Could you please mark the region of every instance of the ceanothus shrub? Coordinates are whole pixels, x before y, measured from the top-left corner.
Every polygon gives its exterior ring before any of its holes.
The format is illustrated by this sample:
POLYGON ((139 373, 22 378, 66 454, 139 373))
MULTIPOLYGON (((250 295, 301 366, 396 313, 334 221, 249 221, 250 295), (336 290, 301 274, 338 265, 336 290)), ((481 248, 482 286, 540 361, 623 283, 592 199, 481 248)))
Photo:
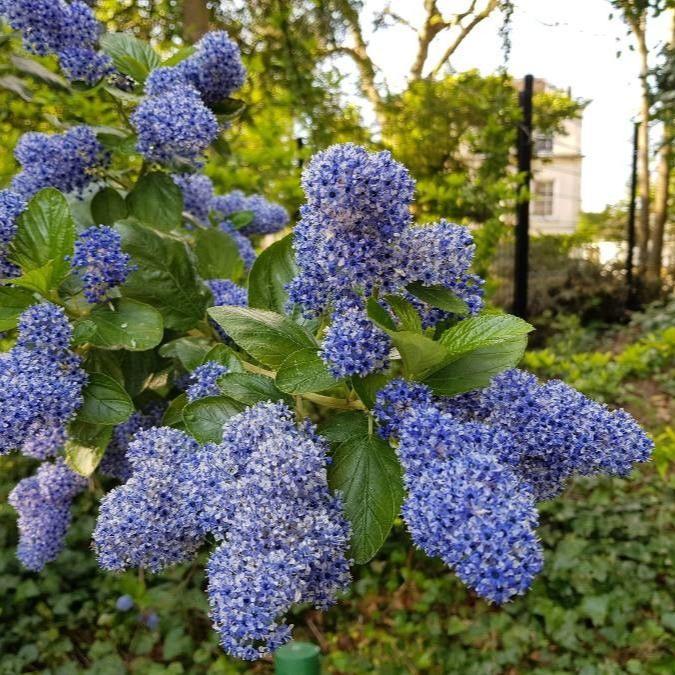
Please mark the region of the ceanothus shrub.
MULTIPOLYGON (((223 31, 206 35, 187 58, 164 67, 150 46, 129 35, 103 34, 90 8, 79 0, 0 0, 0 12, 34 55, 56 54, 64 74, 81 88, 105 86, 122 111, 115 133, 80 124, 52 134, 27 132, 14 150, 22 169, 0 194, 0 326, 11 347, 0 355, 0 453, 22 452, 37 463, 36 471, 13 489, 9 501, 18 514, 20 561, 37 572, 60 554, 71 517, 70 505, 89 484, 101 501, 92 543, 101 568, 111 574, 134 566, 153 572, 191 560, 208 548, 207 589, 213 624, 227 653, 247 660, 259 659, 292 637, 286 614, 300 602, 326 609, 350 586, 350 567, 375 557, 400 513, 417 547, 445 562, 463 582, 488 601, 500 604, 529 589, 546 555, 537 534, 539 501, 557 496, 573 475, 627 475, 634 463, 648 460, 653 444, 627 412, 610 410, 558 381, 542 383, 517 368, 532 327, 517 317, 484 311, 483 280, 471 272, 475 247, 469 230, 444 220, 423 227, 412 222, 415 181, 393 156, 349 144, 327 147, 307 164, 301 181, 307 200, 292 231, 258 255, 261 238, 288 228, 289 214, 268 198, 235 190, 222 194, 202 170, 209 146, 232 122, 218 111, 243 107, 230 97, 242 86, 246 74, 237 45, 223 31), (97 474, 116 486, 104 494, 97 474), (363 510, 366 491, 373 509, 363 510)), ((133 607, 123 596, 120 611, 133 607)))

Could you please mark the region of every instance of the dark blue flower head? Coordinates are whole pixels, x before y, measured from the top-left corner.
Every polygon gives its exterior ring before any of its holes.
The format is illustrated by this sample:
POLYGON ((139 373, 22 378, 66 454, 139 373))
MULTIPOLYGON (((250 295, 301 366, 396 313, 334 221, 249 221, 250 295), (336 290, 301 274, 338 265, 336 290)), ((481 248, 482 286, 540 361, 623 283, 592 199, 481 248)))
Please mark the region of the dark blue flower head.
POLYGON ((10 493, 8 501, 19 514, 18 524, 20 536, 17 555, 24 566, 31 570, 38 571, 47 563, 55 559, 61 550, 70 520, 70 509, 73 498, 86 487, 86 479, 74 473, 60 459, 53 463, 43 463, 35 475, 21 480, 10 493))
POLYGON ((10 190, 2 190, 0 193, 0 279, 5 278, 11 278, 17 276, 20 272, 19 268, 8 260, 8 247, 16 232, 18 218, 25 209, 27 205, 25 199, 20 195, 10 190))
POLYGON ((376 404, 373 410, 373 414, 379 425, 379 433, 385 440, 394 437, 398 437, 398 431, 400 426, 410 413, 418 408, 425 408, 433 405, 433 396, 430 389, 425 385, 400 379, 394 379, 376 394, 376 404))
POLYGON ((109 158, 91 128, 78 125, 61 134, 50 135, 36 132, 25 133, 21 138, 14 151, 15 157, 22 167, 22 171, 13 180, 11 189, 25 198, 29 198, 43 188, 53 187, 65 193, 80 191, 92 181, 96 170, 107 166, 109 158))
POLYGON ((124 283, 132 269, 130 265, 130 256, 122 251, 120 234, 109 226, 92 226, 83 231, 75 243, 74 253, 71 260, 71 266, 74 272, 78 274, 84 283, 84 294, 89 303, 99 302, 107 298, 110 290, 124 283))
POLYGON ((198 164, 207 148, 216 139, 219 129, 216 117, 204 104, 196 90, 190 86, 179 86, 159 95, 145 98, 131 116, 131 120, 138 134, 137 150, 149 160, 162 163, 183 162, 198 164))
POLYGON ((63 72, 70 82, 82 82, 90 86, 95 84, 108 75, 114 73, 114 67, 111 58, 106 54, 97 52, 90 48, 73 46, 59 51, 59 63, 63 72))
POLYGON ((290 219, 286 210, 280 205, 269 201, 261 195, 252 195, 246 196, 241 190, 234 190, 227 194, 214 197, 211 203, 212 210, 217 218, 227 218, 237 212, 250 211, 252 215, 252 221, 240 230, 242 234, 248 236, 269 234, 281 230, 288 224, 290 219))
POLYGON ((100 566, 105 569, 116 571, 131 567, 141 567, 156 571, 172 564, 190 559, 202 541, 203 535, 197 524, 198 513, 195 507, 195 495, 202 489, 193 479, 199 447, 195 440, 178 430, 162 427, 140 431, 128 445, 127 456, 132 473, 127 482, 106 494, 102 499, 97 523, 93 533, 93 540, 100 566))
POLYGON ((167 405, 163 402, 154 402, 149 404, 142 410, 137 410, 124 422, 116 426, 113 431, 112 438, 105 451, 99 467, 102 473, 125 482, 131 475, 131 467, 127 458, 128 447, 137 432, 161 425, 162 418, 167 405))
POLYGON ((213 192, 213 184, 210 178, 202 174, 174 174, 172 177, 174 181, 181 189, 183 195, 184 205, 184 210, 203 223, 208 223, 208 219, 213 192))
POLYGON ((198 90, 206 103, 210 105, 215 104, 228 97, 243 85, 246 75, 246 71, 242 63, 239 48, 224 31, 214 31, 206 34, 196 45, 196 52, 179 64, 178 68, 187 81, 198 90))
POLYGON ((68 349, 71 335, 71 329, 63 310, 49 303, 42 303, 31 307, 22 314, 19 324, 19 335, 16 345, 8 352, 0 355, 0 454, 24 447, 30 454, 35 435, 40 431, 48 435, 37 441, 38 453, 51 454, 56 451, 60 432, 73 417, 82 403, 81 391, 86 381, 86 375, 80 367, 80 359, 68 349), (57 435, 53 438, 47 434, 47 429, 57 435))
POLYGON ((240 256, 244 264, 244 268, 249 271, 257 257, 255 250, 250 240, 238 230, 236 230, 230 221, 224 221, 219 224, 219 229, 227 234, 232 238, 236 245, 240 256))
POLYGON ((197 367, 191 374, 189 387, 188 385, 186 392, 189 401, 191 402, 204 397, 218 395, 220 392, 217 382, 218 378, 228 372, 228 368, 220 363, 213 361, 209 361, 197 367))
POLYGON ((363 301, 357 296, 345 296, 336 302, 331 323, 325 334, 320 355, 333 375, 338 378, 355 375, 364 376, 373 373, 384 371, 388 367, 391 339, 368 318, 363 301))

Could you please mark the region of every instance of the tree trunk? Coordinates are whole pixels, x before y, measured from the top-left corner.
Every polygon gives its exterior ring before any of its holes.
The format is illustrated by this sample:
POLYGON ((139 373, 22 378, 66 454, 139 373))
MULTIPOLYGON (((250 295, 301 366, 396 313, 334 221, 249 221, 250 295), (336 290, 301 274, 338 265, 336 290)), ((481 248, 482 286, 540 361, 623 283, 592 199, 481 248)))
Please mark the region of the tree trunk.
POLYGON ((671 124, 664 124, 662 144, 659 154, 659 161, 654 203, 654 222, 647 271, 648 280, 656 282, 661 276, 664 233, 669 211, 669 196, 672 154, 672 145, 675 131, 671 124))
POLYGON ((635 23, 633 28, 637 43, 640 60, 640 76, 642 91, 642 96, 640 110, 641 125, 639 131, 638 182, 639 189, 640 215, 638 226, 638 249, 639 253, 638 268, 638 276, 644 276, 647 268, 650 234, 650 199, 649 148, 650 96, 648 78, 649 73, 648 50, 646 39, 646 15, 641 20, 635 23))
POLYGON ((188 44, 192 44, 198 41, 209 29, 210 13, 206 0, 183 0, 183 35, 184 41, 188 44))

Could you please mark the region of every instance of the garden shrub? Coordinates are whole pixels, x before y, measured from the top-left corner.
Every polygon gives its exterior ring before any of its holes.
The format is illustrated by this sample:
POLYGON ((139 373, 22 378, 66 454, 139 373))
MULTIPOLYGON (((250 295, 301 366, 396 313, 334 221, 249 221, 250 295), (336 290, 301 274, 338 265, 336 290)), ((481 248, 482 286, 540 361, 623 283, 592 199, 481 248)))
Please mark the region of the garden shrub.
MULTIPOLYGON (((35 474, 22 478, 8 498, 19 515, 19 560, 39 572, 62 551, 74 500, 89 499, 88 485, 100 502, 92 543, 100 568, 119 574, 132 567, 154 573, 195 560, 205 566, 211 621, 226 652, 249 661, 262 658, 292 637, 286 615, 303 602, 325 610, 350 586, 350 566, 372 560, 401 513, 416 547, 443 561, 478 595, 500 604, 526 592, 543 566, 538 503, 558 494, 573 475, 624 475, 651 455, 652 443, 627 412, 609 410, 559 381, 543 384, 517 368, 532 327, 523 320, 483 309, 483 280, 470 271, 476 247, 467 229, 444 220, 424 226, 413 224, 410 209, 416 187, 406 168, 386 152, 373 153, 350 143, 332 146, 314 156, 302 173, 306 200, 294 231, 253 259, 254 243, 289 223, 283 211, 260 196, 218 195, 202 174, 204 155, 245 105, 232 97, 246 77, 237 47, 224 32, 209 33, 196 45, 163 61, 149 45, 127 34, 101 34, 86 3, 21 1, 0 4, 3 14, 33 53, 57 53, 64 73, 78 88, 102 88, 119 102, 119 127, 79 126, 54 134, 27 133, 15 149, 21 170, 2 194, 2 329, 10 332, 0 364, 0 451, 17 451, 42 461, 35 474), (106 471, 122 482, 103 495, 106 471)), ((116 602, 119 612, 132 607, 126 597, 116 602)))

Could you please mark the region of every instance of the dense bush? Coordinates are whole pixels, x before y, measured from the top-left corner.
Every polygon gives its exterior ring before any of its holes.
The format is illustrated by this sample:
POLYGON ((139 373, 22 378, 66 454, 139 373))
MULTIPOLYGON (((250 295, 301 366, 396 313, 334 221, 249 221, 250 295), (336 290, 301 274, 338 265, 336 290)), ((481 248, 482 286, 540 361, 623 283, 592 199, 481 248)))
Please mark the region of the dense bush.
MULTIPOLYGON (((482 279, 470 271, 475 249, 469 230, 444 220, 420 227, 411 221, 415 181, 388 152, 372 153, 348 142, 316 154, 303 172, 304 207, 294 231, 257 256, 253 245, 289 224, 285 210, 259 196, 215 195, 211 181, 200 172, 205 154, 245 106, 232 96, 246 78, 237 45, 223 32, 210 33, 164 62, 146 43, 125 34, 102 34, 86 3, 0 3, 9 25, 23 33, 25 47, 36 54, 56 54, 66 77, 82 90, 103 89, 116 100, 119 118, 115 127, 73 126, 58 134, 26 133, 14 149, 21 169, 1 195, 2 329, 9 331, 0 363, 0 453, 16 451, 41 463, 12 489, 7 500, 18 514, 18 558, 25 567, 39 573, 63 551, 74 501, 88 531, 93 496, 100 501, 91 540, 99 566, 108 572, 164 573, 175 564, 194 563, 173 593, 178 593, 205 566, 210 619, 224 650, 241 659, 261 659, 292 637, 287 615, 299 604, 327 610, 350 585, 350 566, 371 561, 401 516, 416 547, 447 564, 478 595, 498 605, 526 592, 543 566, 538 504, 559 494, 574 475, 628 475, 633 463, 648 460, 653 444, 627 412, 605 408, 559 381, 540 384, 534 376, 514 368, 523 355, 531 326, 519 318, 484 310, 482 279), (110 477, 121 483, 108 491, 110 477)), ((118 613, 143 605, 139 623, 154 632, 158 620, 146 605, 141 586, 115 600, 118 613)), ((170 657, 191 638, 181 632, 164 642, 164 658, 170 657)), ((27 662, 45 659, 44 650, 22 646, 27 662)), ((153 639, 144 633, 142 650, 152 651, 153 639)), ((74 634, 66 644, 81 652, 74 634)))

